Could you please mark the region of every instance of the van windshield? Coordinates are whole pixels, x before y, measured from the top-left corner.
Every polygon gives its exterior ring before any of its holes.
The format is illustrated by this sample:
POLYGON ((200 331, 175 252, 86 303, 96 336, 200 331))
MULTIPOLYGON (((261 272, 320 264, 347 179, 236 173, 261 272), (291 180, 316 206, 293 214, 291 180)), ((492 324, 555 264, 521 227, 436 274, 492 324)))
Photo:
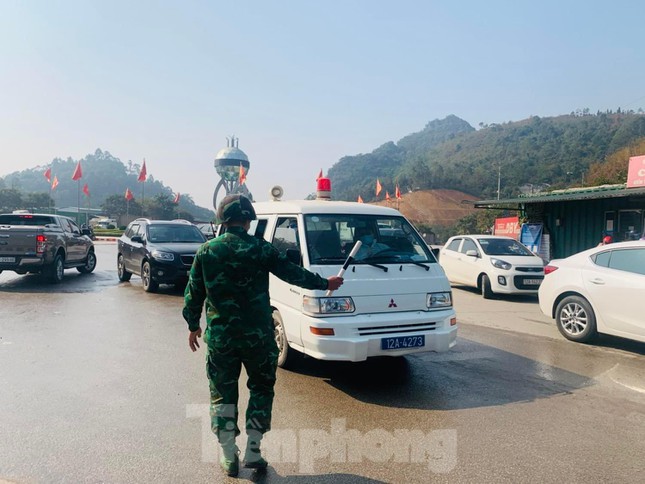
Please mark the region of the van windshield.
POLYGON ((305 223, 306 245, 311 264, 338 264, 344 262, 349 255, 356 242, 360 240, 362 245, 354 259, 356 263, 433 263, 437 261, 423 240, 404 217, 395 217, 347 214, 321 214, 304 216, 305 223))

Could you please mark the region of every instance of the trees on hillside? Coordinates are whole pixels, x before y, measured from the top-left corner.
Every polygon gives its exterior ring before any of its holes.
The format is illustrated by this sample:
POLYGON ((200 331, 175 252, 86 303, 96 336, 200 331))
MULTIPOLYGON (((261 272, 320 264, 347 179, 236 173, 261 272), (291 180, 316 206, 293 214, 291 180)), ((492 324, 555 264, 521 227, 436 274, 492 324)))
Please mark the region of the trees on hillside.
MULTIPOLYGON (((528 184, 548 184, 556 188, 580 184, 582 174, 595 172, 599 168, 589 169, 592 164, 604 164, 612 154, 645 136, 645 116, 632 112, 609 112, 592 115, 587 108, 571 115, 543 118, 535 116, 525 120, 500 124, 481 125, 479 130, 475 130, 464 121, 454 117, 433 121, 424 130, 404 137, 397 143, 386 143, 371 153, 344 157, 328 171, 334 187, 334 198, 354 201, 360 194, 365 201, 373 200, 375 182, 378 177, 385 188, 398 183, 403 189, 446 188, 459 190, 483 198, 497 197, 498 166, 501 166, 501 198, 519 195, 519 187, 528 184)), ((625 181, 625 176, 615 172, 614 176, 606 173, 603 179, 625 181)), ((593 182, 586 176, 586 185, 593 182)))
POLYGON ((25 193, 20 190, 2 188, 0 191, 0 211, 5 212, 10 212, 19 209, 29 209, 35 211, 46 209, 54 205, 50 196, 46 193, 25 193))
POLYGON ((632 156, 636 156, 645 154, 645 137, 637 140, 629 146, 623 148, 607 157, 607 161, 592 164, 586 177, 586 184, 592 186, 596 185, 626 183, 627 178, 629 159, 632 156))

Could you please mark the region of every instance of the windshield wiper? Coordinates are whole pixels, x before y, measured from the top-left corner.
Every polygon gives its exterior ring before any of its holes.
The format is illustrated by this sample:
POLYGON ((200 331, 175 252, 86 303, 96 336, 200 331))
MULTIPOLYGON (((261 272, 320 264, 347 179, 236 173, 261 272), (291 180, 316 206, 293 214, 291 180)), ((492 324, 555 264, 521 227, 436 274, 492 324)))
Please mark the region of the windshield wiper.
POLYGON ((360 260, 354 260, 353 263, 364 263, 383 270, 384 272, 388 272, 388 267, 372 262, 371 262, 367 259, 362 259, 360 260))
POLYGON ((316 263, 335 262, 344 262, 346 258, 342 257, 321 257, 313 260, 312 263, 316 263))
POLYGON ((412 264, 425 268, 426 272, 430 270, 430 266, 429 266, 425 263, 417 262, 419 261, 410 260, 408 261, 403 262, 412 264))

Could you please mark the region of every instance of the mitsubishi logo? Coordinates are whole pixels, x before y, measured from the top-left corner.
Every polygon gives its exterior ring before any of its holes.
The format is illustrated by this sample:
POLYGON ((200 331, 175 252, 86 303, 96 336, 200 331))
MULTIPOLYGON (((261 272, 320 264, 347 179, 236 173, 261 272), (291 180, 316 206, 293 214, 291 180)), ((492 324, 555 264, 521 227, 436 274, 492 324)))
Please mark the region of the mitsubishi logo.
POLYGON ((394 299, 391 299, 389 304, 388 307, 388 308, 397 307, 397 305, 394 301, 394 299))

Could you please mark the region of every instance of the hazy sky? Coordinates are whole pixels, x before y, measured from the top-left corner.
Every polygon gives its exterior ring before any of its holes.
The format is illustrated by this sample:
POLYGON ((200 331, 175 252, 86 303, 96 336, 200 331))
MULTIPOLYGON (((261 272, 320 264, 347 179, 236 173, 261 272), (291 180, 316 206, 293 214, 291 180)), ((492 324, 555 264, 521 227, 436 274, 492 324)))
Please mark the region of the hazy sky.
POLYGON ((406 0, 242 1, 0 0, 0 175, 50 162, 55 157, 78 159, 100 147, 125 162, 147 160, 148 173, 179 192, 192 194, 198 204, 209 207, 217 178, 213 166, 214 155, 226 145, 226 136, 235 135, 251 162, 247 183, 257 201, 267 199, 270 186, 282 184, 288 197, 301 198, 315 190, 315 178, 321 168, 327 170, 343 156, 371 152, 376 147, 422 129, 431 120, 454 114, 474 125, 520 120, 532 115, 548 116, 568 113, 581 107, 595 110, 645 108, 645 42, 643 32, 645 3, 640 0, 603 2, 557 0, 459 1, 406 0))

